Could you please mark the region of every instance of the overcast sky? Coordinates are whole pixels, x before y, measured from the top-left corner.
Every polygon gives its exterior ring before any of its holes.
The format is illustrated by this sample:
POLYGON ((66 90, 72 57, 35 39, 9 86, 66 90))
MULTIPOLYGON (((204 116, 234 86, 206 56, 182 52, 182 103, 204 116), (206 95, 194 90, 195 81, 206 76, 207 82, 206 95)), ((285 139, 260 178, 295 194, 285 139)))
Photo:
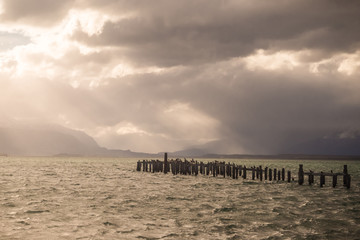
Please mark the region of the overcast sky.
POLYGON ((0 0, 0 125, 6 126, 16 123, 50 123, 84 131, 105 147, 151 152, 180 150, 188 147, 206 145, 214 151, 226 153, 283 153, 288 147, 317 138, 335 138, 342 139, 355 138, 360 135, 360 0, 320 0, 183 0, 179 1, 159 0, 0 0))

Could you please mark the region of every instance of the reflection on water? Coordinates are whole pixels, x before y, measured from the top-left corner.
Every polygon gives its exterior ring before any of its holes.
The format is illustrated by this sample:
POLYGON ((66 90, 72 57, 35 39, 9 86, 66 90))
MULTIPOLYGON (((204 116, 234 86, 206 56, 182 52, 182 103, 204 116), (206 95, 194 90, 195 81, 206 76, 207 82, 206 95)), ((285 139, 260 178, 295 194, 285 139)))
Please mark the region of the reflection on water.
POLYGON ((304 171, 308 169, 341 172, 344 164, 348 164, 349 172, 352 176, 352 188, 348 190, 342 187, 332 188, 330 180, 326 182, 326 187, 320 188, 316 178, 314 186, 300 186, 295 183, 271 182, 262 182, 249 180, 214 178, 210 176, 174 176, 170 174, 135 172, 137 159, 65 158, 0 158, 0 239, 305 239, 359 239, 360 233, 360 162, 348 161, 335 161, 255 160, 230 160, 239 164, 264 166, 291 169, 294 176, 300 163, 304 164, 304 171))

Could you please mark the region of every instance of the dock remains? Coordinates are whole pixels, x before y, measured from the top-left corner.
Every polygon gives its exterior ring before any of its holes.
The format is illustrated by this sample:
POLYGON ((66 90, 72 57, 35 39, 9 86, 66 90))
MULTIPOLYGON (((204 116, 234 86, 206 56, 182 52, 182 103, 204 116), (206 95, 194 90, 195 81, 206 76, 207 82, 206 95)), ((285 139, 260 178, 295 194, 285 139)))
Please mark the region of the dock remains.
MULTIPOLYGON (((193 175, 191 176, 204 175, 218 177, 237 179, 242 178, 247 180, 247 175, 251 175, 251 180, 268 181, 274 181, 293 182, 295 181, 290 170, 281 169, 258 166, 253 166, 247 167, 244 165, 240 165, 233 163, 222 161, 214 161, 205 163, 201 161, 174 159, 168 159, 167 153, 164 153, 164 161, 156 160, 138 160, 136 170, 139 171, 155 173, 161 172, 165 174, 170 172, 174 175, 193 175)), ((299 185, 303 185, 305 176, 307 176, 309 185, 314 184, 314 176, 320 176, 320 187, 325 186, 325 177, 331 177, 332 181, 332 186, 336 188, 338 176, 343 177, 343 185, 349 190, 351 183, 351 177, 348 173, 347 165, 344 165, 343 173, 323 172, 314 172, 310 170, 309 172, 304 172, 303 167, 303 163, 299 165, 298 177, 297 181, 299 185)))

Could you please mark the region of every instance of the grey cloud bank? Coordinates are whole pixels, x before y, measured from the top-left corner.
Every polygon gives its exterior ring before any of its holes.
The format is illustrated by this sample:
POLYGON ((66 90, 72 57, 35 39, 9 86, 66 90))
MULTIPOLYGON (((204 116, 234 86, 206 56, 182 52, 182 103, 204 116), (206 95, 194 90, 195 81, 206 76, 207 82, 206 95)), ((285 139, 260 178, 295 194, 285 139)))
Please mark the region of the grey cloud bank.
POLYGON ((94 138, 103 147, 149 152, 173 151, 196 146, 209 152, 269 154, 293 153, 314 154, 359 154, 360 124, 359 70, 360 66, 360 5, 358 1, 166 1, 151 2, 147 1, 62 1, 58 3, 44 0, 25 1, 30 6, 25 8, 22 1, 1 1, 2 8, 0 31, 21 34, 31 39, 29 44, 15 46, 0 53, 1 100, 0 107, 3 127, 30 122, 58 124, 68 128, 80 130, 94 138))

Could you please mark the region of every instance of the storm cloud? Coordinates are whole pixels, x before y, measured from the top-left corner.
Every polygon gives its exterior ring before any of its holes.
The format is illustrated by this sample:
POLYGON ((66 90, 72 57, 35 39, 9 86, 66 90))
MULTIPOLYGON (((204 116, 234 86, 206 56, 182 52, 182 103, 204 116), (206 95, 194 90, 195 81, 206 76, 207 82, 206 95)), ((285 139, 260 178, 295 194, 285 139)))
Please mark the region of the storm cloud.
POLYGON ((4 1, 0 2, 0 36, 4 41, 19 36, 19 44, 7 44, 7 48, 0 48, 0 85, 2 90, 0 106, 3 126, 16 122, 42 122, 58 124, 68 128, 84 131, 105 147, 149 152, 172 151, 196 147, 219 153, 259 153, 263 154, 292 153, 345 154, 318 146, 339 146, 350 154, 356 154, 350 146, 360 137, 360 53, 360 5, 358 1, 260 1, 155 1, 123 1, 107 0, 52 1, 48 0, 4 1))

